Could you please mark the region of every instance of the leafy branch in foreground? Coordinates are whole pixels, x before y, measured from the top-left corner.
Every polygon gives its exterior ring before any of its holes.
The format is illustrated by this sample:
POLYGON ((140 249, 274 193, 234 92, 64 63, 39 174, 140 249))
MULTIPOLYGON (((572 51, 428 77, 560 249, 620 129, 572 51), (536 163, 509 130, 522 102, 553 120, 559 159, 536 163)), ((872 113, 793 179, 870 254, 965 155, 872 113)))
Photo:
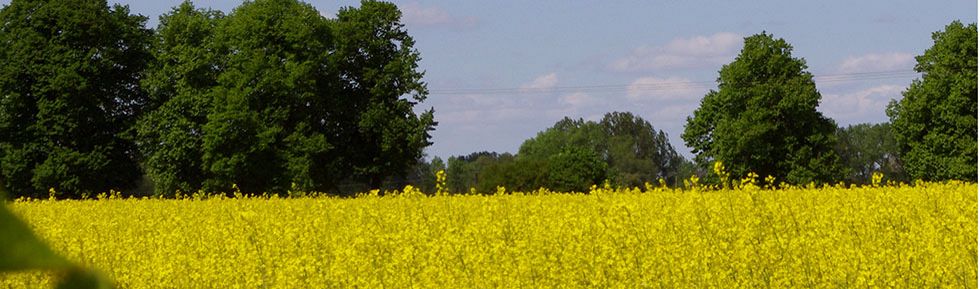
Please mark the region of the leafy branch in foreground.
POLYGON ((78 266, 57 254, 46 245, 33 233, 29 227, 8 210, 5 204, 0 206, 0 274, 28 270, 45 270, 61 273, 62 277, 56 288, 112 288, 111 283, 97 272, 78 266))

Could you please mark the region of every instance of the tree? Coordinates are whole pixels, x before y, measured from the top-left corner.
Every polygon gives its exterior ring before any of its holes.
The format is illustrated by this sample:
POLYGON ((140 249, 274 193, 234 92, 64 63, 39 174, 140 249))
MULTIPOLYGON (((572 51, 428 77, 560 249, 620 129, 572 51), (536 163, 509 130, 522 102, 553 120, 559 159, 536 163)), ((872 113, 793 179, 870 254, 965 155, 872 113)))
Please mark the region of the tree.
POLYGON ((189 1, 185 1, 168 14, 161 16, 152 51, 157 61, 150 64, 143 86, 149 95, 153 109, 139 121, 137 127, 138 143, 146 173, 153 182, 156 194, 170 195, 179 190, 187 192, 201 189, 205 180, 209 178, 209 172, 202 164, 204 126, 213 104, 210 89, 216 85, 221 62, 214 45, 218 23, 223 17, 221 12, 210 10, 197 10, 189 1))
POLYGON ((745 38, 744 47, 734 61, 721 67, 717 90, 713 90, 706 94, 692 117, 688 117, 682 137, 695 155, 698 163, 704 167, 715 161, 722 161, 734 175, 739 176, 754 172, 761 176, 771 175, 779 180, 793 183, 830 182, 838 178, 843 170, 838 157, 834 151, 836 124, 816 110, 821 97, 803 59, 791 56, 792 46, 782 39, 774 39, 771 34, 762 33, 745 38))
POLYGON ((903 99, 889 103, 887 113, 892 122, 892 129, 898 142, 901 157, 911 178, 931 181, 953 179, 975 181, 977 177, 977 24, 965 25, 955 20, 943 30, 932 34, 934 45, 916 58, 915 71, 922 73, 922 78, 915 80, 903 94, 903 99))
POLYGON ((160 61, 150 69, 150 76, 145 82, 156 109, 139 123, 140 147, 149 175, 157 185, 157 193, 169 194, 177 190, 228 191, 234 185, 247 192, 338 191, 360 186, 356 180, 378 189, 386 179, 391 183, 404 182, 422 158, 422 149, 429 144, 429 133, 435 125, 431 109, 419 116, 412 111, 427 93, 418 68, 419 55, 411 38, 399 23, 400 13, 391 3, 366 1, 358 8, 343 8, 335 21, 326 19, 311 6, 295 0, 259 0, 244 3, 226 17, 217 12, 196 9, 187 1, 162 18, 155 52, 160 61))
MULTIPOLYGON (((413 184, 417 187, 428 193, 433 193, 437 191, 437 184, 436 180, 438 172, 441 171, 445 172, 446 168, 445 162, 440 157, 436 156, 429 163, 423 158, 419 160, 417 165, 411 169, 406 179, 408 184, 413 184)), ((403 185, 399 187, 405 187, 403 185)))
POLYGON ((601 184, 607 177, 606 173, 607 167, 605 162, 593 151, 588 149, 571 146, 563 148, 558 154, 550 156, 548 162, 548 188, 561 192, 587 192, 592 185, 601 184))
POLYGON ((617 185, 641 187, 647 182, 656 183, 658 178, 663 178, 672 183, 686 176, 684 161, 668 142, 666 134, 653 128, 650 123, 628 112, 613 112, 605 115, 600 122, 564 118, 551 127, 523 142, 517 155, 482 152, 460 157, 451 157, 448 161, 448 183, 453 192, 465 192, 472 187, 480 193, 494 193, 499 185, 512 190, 532 191, 543 187, 559 191, 587 191, 592 184, 600 184, 608 178, 617 185))
MULTIPOLYGON (((504 177, 488 177, 488 179, 502 181, 507 188, 513 190, 534 190, 542 187, 564 192, 579 191, 587 191, 592 184, 600 184, 608 175, 606 171, 609 167, 604 163, 608 147, 608 136, 598 123, 581 119, 575 120, 565 117, 554 125, 522 143, 516 160, 505 169, 499 169, 504 177), (599 168, 603 169, 601 173, 594 171, 599 168), (601 166, 593 161, 602 162, 601 166)), ((489 183, 483 187, 490 187, 489 183)))
POLYGON ((660 178, 673 182, 683 159, 670 144, 666 133, 655 129, 650 123, 628 112, 612 112, 605 115, 599 124, 603 129, 607 144, 606 161, 610 170, 608 174, 616 184, 634 187, 643 187, 644 183, 657 183, 660 178))
MULTIPOLYGON (((425 157, 420 158, 414 166, 408 168, 407 172, 403 176, 395 175, 387 177, 380 188, 382 191, 387 190, 399 190, 403 188, 407 185, 411 185, 419 189, 423 192, 429 194, 434 194, 437 190, 437 184, 436 180, 438 172, 446 170, 445 162, 437 156, 430 162, 425 160, 425 157)), ((364 192, 371 189, 363 184, 358 191, 345 192, 341 192, 342 195, 350 195, 364 192)))
POLYGON ((518 155, 522 158, 547 159, 554 155, 561 153, 567 147, 576 147, 590 150, 598 154, 604 154, 607 149, 606 133, 600 125, 593 121, 586 121, 582 119, 575 120, 566 117, 554 124, 552 127, 540 132, 534 137, 524 141, 520 147, 518 155))
POLYGON ((138 85, 146 65, 152 59, 148 47, 153 32, 144 28, 145 17, 131 14, 127 6, 114 5, 111 9, 104 0, 64 0, 30 1, 14 0, 0 11, 0 180, 14 196, 46 196, 49 188, 54 188, 60 196, 75 197, 85 194, 132 187, 141 174, 131 128, 149 101, 138 85))
POLYGON ((414 107, 425 99, 428 93, 426 85, 422 80, 423 72, 418 69, 420 54, 414 47, 414 41, 400 22, 401 13, 394 4, 367 0, 362 2, 359 8, 344 8, 339 11, 332 30, 335 37, 336 49, 332 56, 332 62, 339 70, 340 105, 346 108, 336 112, 340 139, 350 141, 344 152, 336 156, 351 164, 355 179, 362 180, 375 188, 379 187, 386 176, 403 173, 421 157, 424 148, 431 144, 429 132, 436 126, 432 108, 418 115, 413 111, 414 107))
POLYGON ((491 162, 487 162, 481 169, 476 187, 477 192, 485 194, 491 194, 496 192, 499 185, 510 191, 532 191, 544 187, 551 187, 550 178, 549 163, 547 159, 525 158, 521 158, 505 153, 498 158, 491 162))
POLYGON ((518 157, 509 153, 500 154, 493 152, 478 152, 463 156, 449 157, 447 168, 447 183, 451 193, 469 193, 472 189, 481 194, 491 194, 496 192, 498 186, 503 186, 509 191, 529 191, 544 187, 551 187, 549 176, 548 159, 518 157))
MULTIPOLYGON (((671 181, 676 176, 682 159, 670 144, 665 133, 656 129, 648 122, 628 112, 612 112, 606 114, 600 122, 575 120, 566 117, 559 121, 552 127, 539 133, 533 138, 526 140, 521 146, 518 159, 536 159, 550 163, 558 160, 551 157, 564 153, 580 156, 586 150, 600 159, 606 171, 600 174, 618 185, 642 187, 646 181, 656 183, 660 177, 671 181)), ((566 182, 553 180, 541 185, 550 186, 556 184, 564 187, 566 182)))
MULTIPOLYGON (((465 156, 451 157, 448 159, 447 170, 447 184, 451 192, 460 193, 468 192, 472 188, 478 188, 482 184, 487 184, 487 169, 492 166, 498 163, 508 161, 514 157, 509 154, 501 154, 483 151, 484 152, 476 152, 465 156)), ((504 184, 502 183, 495 183, 494 186, 504 184)), ((481 187, 480 191, 486 193, 481 187)))
POLYGON ((705 178, 710 176, 708 173, 707 168, 701 167, 692 161, 682 157, 679 162, 677 166, 676 172, 672 178, 666 180, 669 185, 673 186, 678 187, 682 185, 684 180, 689 178, 692 176, 697 176, 700 178, 705 178))
POLYGON ((848 171, 847 181, 851 183, 870 183, 873 172, 880 172, 889 180, 906 181, 904 170, 898 158, 898 147, 889 123, 880 123, 878 124, 866 124, 850 125, 846 128, 842 127, 838 129, 836 134, 839 141, 836 149, 848 171))
POLYGON ((333 187, 341 172, 338 156, 344 154, 335 149, 340 138, 336 129, 339 111, 345 108, 337 95, 338 78, 329 57, 334 48, 329 22, 311 5, 292 0, 261 0, 242 4, 218 24, 214 40, 215 53, 222 56, 215 86, 209 90, 212 108, 203 127, 203 138, 201 154, 203 170, 209 178, 203 182, 206 190, 227 191, 234 185, 247 192, 285 192, 293 188, 305 191, 324 191, 333 187))

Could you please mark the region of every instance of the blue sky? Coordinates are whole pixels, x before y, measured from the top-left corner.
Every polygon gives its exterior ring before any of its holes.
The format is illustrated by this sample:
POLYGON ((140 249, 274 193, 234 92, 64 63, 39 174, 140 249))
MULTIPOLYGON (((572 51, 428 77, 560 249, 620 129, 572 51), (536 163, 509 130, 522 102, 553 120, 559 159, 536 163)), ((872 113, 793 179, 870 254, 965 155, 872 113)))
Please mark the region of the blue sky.
MULTIPOLYGON (((887 121, 884 109, 890 99, 897 99, 914 78, 914 57, 932 45, 931 34, 956 19, 969 24, 977 21, 977 1, 546 1, 539 1, 395 1, 404 13, 403 20, 423 58, 421 65, 431 93, 419 109, 434 107, 439 122, 427 155, 445 157, 479 151, 516 152, 522 142, 566 116, 596 120, 609 111, 629 111, 651 122, 655 128, 666 131, 676 149, 686 156, 692 155, 679 138, 685 121, 708 90, 714 88, 718 69, 733 59, 741 47, 743 37, 765 31, 785 39, 794 46, 794 56, 805 58, 824 99, 818 109, 841 125, 887 121)), ((132 11, 150 17, 150 26, 157 25, 157 17, 181 1, 109 1, 129 5, 132 11)), ((359 1, 309 1, 324 15, 331 18, 341 6, 357 6, 359 1)), ((230 12, 241 1, 195 1, 197 5, 230 12)))

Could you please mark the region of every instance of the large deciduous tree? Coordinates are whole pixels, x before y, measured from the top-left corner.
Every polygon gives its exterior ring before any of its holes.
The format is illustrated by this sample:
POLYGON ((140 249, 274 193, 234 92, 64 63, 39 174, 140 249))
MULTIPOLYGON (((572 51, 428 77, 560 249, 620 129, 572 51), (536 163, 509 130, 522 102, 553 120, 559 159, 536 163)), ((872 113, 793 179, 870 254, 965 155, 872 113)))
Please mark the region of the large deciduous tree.
POLYGON ((185 2, 160 18, 152 52, 156 60, 149 68, 143 83, 154 109, 138 121, 137 129, 139 146, 144 168, 152 181, 157 194, 169 195, 179 190, 186 192, 200 189, 210 173, 204 169, 202 162, 203 130, 212 107, 210 91, 217 83, 221 55, 216 54, 214 42, 215 34, 222 13, 210 10, 198 10, 189 2, 185 2))
POLYGON ((722 161, 735 176, 744 175, 751 171, 763 176, 771 175, 779 180, 793 183, 830 182, 840 177, 842 170, 839 158, 834 151, 836 124, 816 110, 821 97, 804 60, 792 56, 792 46, 782 39, 774 39, 771 34, 762 33, 745 38, 743 49, 734 61, 721 67, 717 89, 706 94, 692 117, 688 117, 682 137, 695 155, 698 162, 704 167, 714 161, 722 161))
POLYGON ((332 35, 328 21, 311 5, 292 0, 260 0, 242 4, 218 24, 214 40, 215 53, 222 55, 215 85, 209 92, 213 106, 203 127, 202 168, 209 177, 204 183, 205 188, 211 190, 229 190, 234 183, 247 192, 284 192, 294 187, 303 190, 328 190, 338 177, 336 144, 346 140, 337 137, 338 111, 347 109, 336 93, 338 82, 330 56, 333 46, 332 35))
POLYGON ((914 81, 903 94, 903 100, 890 102, 887 113, 892 122, 892 128, 898 141, 902 159, 910 178, 928 180, 943 180, 950 179, 977 180, 977 76, 977 24, 964 25, 958 21, 950 24, 945 29, 932 35, 934 45, 917 58, 915 70, 922 73, 922 78, 914 81))
POLYGON ((354 177, 378 189, 386 176, 403 173, 421 157, 424 148, 431 144, 429 132, 433 130, 435 125, 432 108, 417 115, 413 108, 425 99, 428 93, 426 85, 422 80, 423 74, 419 69, 420 54, 414 47, 414 41, 400 22, 401 13, 394 4, 375 1, 362 1, 360 8, 343 8, 339 12, 333 26, 336 48, 331 61, 339 69, 340 85, 339 103, 345 107, 338 111, 339 138, 348 142, 344 154, 338 156, 353 166, 354 177))
POLYGON ((430 110, 417 116, 413 110, 427 93, 418 64, 420 57, 412 39, 399 23, 401 14, 393 4, 365 0, 359 8, 343 8, 336 19, 326 19, 310 5, 294 0, 259 0, 242 4, 226 17, 216 12, 196 9, 186 2, 161 19, 155 52, 160 61, 153 66, 145 85, 157 109, 140 122, 140 146, 149 175, 156 184, 158 193, 170 194, 177 190, 228 191, 234 185, 247 192, 284 192, 290 190, 336 191, 353 180, 379 187, 385 178, 404 174, 421 159, 423 148, 429 144, 429 133, 435 124, 430 110))
POLYGON ((141 175, 131 128, 149 102, 139 83, 146 65, 152 59, 148 47, 153 32, 144 28, 146 17, 130 14, 128 7, 117 5, 110 8, 104 0, 58 0, 36 1, 14 0, 0 11, 0 181, 13 196, 43 196, 51 188, 68 197, 89 193, 132 187, 141 175))

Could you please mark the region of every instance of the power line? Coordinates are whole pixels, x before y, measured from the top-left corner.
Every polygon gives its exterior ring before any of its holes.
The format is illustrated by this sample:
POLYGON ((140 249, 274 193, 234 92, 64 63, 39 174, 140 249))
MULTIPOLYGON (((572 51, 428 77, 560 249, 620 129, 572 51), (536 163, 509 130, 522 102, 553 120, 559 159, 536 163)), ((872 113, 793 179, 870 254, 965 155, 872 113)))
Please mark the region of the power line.
MULTIPOLYGON (((538 94, 580 92, 608 93, 617 92, 699 89, 706 89, 715 87, 716 81, 665 81, 654 83, 642 83, 574 86, 559 86, 543 89, 521 87, 491 88, 467 88, 429 89, 430 94, 435 95, 495 94, 538 94)), ((813 75, 813 81, 817 83, 832 83, 891 79, 903 79, 919 75, 919 73, 911 70, 893 70, 889 71, 882 71, 818 75, 813 75)), ((755 83, 744 83, 738 85, 751 85, 755 83)))

